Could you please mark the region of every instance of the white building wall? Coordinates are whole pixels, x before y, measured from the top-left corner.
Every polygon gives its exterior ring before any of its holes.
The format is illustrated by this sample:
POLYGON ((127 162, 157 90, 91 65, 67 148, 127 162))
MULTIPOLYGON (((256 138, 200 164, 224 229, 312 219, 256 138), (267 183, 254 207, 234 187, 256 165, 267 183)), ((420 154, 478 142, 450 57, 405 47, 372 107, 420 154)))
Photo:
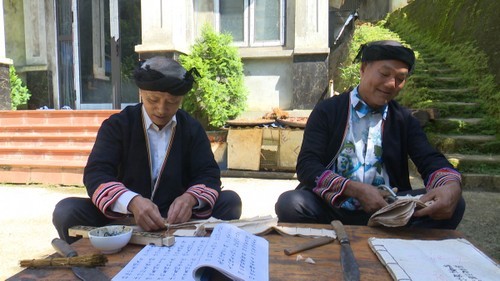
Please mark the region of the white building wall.
POLYGON ((5 44, 6 46, 5 29, 4 15, 3 4, 3 0, 0 0, 0 64, 7 64, 9 65, 13 63, 12 59, 6 58, 6 53, 5 44))
MULTIPOLYGON (((244 65, 245 83, 248 90, 247 107, 247 114, 268 112, 277 107, 285 110, 291 109, 294 89, 293 72, 293 61, 294 55, 322 54, 329 54, 328 41, 328 0, 289 0, 286 6, 286 38, 285 46, 239 48, 244 65)), ((150 1, 142 0, 142 43, 135 48, 138 53, 153 52, 189 53, 189 48, 195 41, 204 23, 214 24, 215 20, 213 0, 175 1, 162 0, 158 1, 150 1)))
POLYGON ((162 0, 158 1, 141 1, 141 21, 142 43, 134 48, 138 53, 151 52, 158 52, 171 51, 187 53, 192 42, 193 30, 193 8, 192 1, 181 1, 162 0))
POLYGON ((244 64, 245 81, 248 91, 247 107, 245 115, 250 116, 258 116, 266 112, 271 112, 274 107, 278 107, 282 109, 287 109, 291 106, 292 80, 292 75, 291 71, 292 67, 290 58, 270 58, 265 60, 259 59, 247 59, 243 60, 244 64))
POLYGON ((328 0, 303 0, 301 1, 295 1, 295 21, 294 44, 294 53, 320 53, 322 52, 329 53, 328 44, 328 0))

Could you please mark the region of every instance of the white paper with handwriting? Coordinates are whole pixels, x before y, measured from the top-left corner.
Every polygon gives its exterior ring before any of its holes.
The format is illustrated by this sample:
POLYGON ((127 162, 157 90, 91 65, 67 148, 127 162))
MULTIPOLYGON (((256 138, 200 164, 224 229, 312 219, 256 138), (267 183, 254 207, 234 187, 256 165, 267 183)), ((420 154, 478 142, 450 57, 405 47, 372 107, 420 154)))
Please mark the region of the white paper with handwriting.
POLYGON ((251 280, 262 281, 269 280, 269 246, 268 241, 229 224, 219 224, 214 229, 210 237, 177 237, 174 245, 170 247, 161 247, 150 245, 144 247, 112 280, 116 281, 123 280, 173 280, 177 281, 190 280, 200 280, 205 267, 213 268, 226 275, 233 280, 251 280))
POLYGON ((433 280, 437 281, 446 280, 455 281, 500 280, 500 266, 469 242, 465 239, 424 240, 387 239, 375 238, 371 237, 368 241, 371 248, 390 273, 394 280, 410 280, 414 281, 421 280, 433 280))

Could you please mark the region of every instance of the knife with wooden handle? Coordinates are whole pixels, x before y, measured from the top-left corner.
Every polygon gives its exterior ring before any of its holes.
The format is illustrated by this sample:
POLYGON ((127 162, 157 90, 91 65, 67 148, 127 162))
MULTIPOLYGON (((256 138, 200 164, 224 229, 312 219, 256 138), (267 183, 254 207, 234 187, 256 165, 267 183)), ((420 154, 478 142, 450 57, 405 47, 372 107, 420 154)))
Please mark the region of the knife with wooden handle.
POLYGON ((349 281, 360 281, 360 276, 359 267, 354 256, 352 249, 351 249, 349 240, 344 228, 343 224, 338 220, 333 220, 331 224, 335 231, 341 246, 341 263, 343 272, 344 280, 349 281))
MULTIPOLYGON (((96 268, 86 267, 81 267, 73 266, 71 268, 74 274, 80 279, 84 281, 108 281, 111 279, 104 275, 100 270, 96 268)), ((77 252, 64 240, 55 237, 52 241, 52 245, 57 252, 61 255, 65 257, 73 257, 77 256, 77 252)))

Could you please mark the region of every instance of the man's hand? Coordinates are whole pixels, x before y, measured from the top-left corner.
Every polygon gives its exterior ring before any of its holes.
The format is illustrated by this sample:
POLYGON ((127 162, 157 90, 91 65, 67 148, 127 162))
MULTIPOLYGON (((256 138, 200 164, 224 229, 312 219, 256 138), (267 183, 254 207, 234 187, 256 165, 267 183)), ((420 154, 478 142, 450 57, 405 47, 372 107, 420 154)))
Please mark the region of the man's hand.
POLYGON ((414 217, 419 217, 428 216, 433 219, 438 220, 448 219, 451 218, 459 201, 461 197, 461 188, 459 182, 451 182, 445 185, 435 188, 429 191, 420 198, 420 201, 424 202, 433 201, 433 203, 426 207, 414 212, 414 217))
POLYGON ((137 225, 139 225, 143 230, 148 231, 153 231, 165 228, 164 218, 162 217, 156 204, 155 204, 150 200, 139 195, 133 198, 129 203, 128 208, 133 214, 137 225))
POLYGON ((194 206, 198 203, 197 199, 193 196, 185 192, 184 194, 176 198, 171 205, 168 211, 167 218, 167 222, 170 224, 182 223, 187 221, 191 218, 192 214, 192 210, 194 206))
POLYGON ((378 189, 371 185, 353 181, 349 181, 349 182, 344 191, 343 195, 356 198, 360 203, 362 207, 365 212, 371 214, 377 211, 388 204, 384 199, 378 189))

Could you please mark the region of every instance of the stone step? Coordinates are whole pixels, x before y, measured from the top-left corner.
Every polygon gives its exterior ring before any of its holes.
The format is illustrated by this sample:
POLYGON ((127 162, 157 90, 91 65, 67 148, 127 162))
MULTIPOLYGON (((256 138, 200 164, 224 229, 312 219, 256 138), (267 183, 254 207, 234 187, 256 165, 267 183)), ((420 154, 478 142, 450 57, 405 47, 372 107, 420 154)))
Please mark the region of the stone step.
POLYGON ((83 174, 83 170, 88 160, 67 160, 63 161, 50 159, 45 159, 42 161, 33 162, 28 159, 16 158, 10 159, 4 158, 0 160, 0 170, 3 170, 15 168, 28 168, 32 169, 36 168, 41 169, 46 168, 55 169, 59 168, 70 169, 76 169, 76 170, 80 169, 83 174))
POLYGON ((441 82, 459 82, 463 80, 461 77, 453 76, 439 76, 437 77, 433 77, 433 79, 441 82))
POLYGON ((423 67, 428 68, 426 69, 435 68, 440 68, 444 69, 449 68, 451 67, 445 62, 439 59, 435 58, 434 59, 428 60, 424 60, 423 67))
POLYGON ((462 173, 462 187, 464 190, 468 190, 494 192, 500 192, 500 175, 474 174, 476 173, 462 173))
POLYGON ((453 74, 457 73, 457 71, 451 68, 430 68, 428 69, 422 69, 415 72, 417 73, 421 73, 419 72, 426 73, 427 73, 431 75, 438 75, 449 74, 453 74))
POLYGON ((460 87, 458 88, 433 88, 432 91, 435 92, 440 93, 453 95, 454 94, 462 94, 473 93, 477 92, 477 89, 473 88, 464 88, 460 87))
MULTIPOLYGON (((83 170, 95 141, 98 130, 104 120, 118 110, 66 110, 22 110, 20 111, 0 111, 0 183, 7 183, 23 184, 32 183, 66 185, 82 185, 83 170)), ((218 163, 222 163, 225 157, 227 132, 223 131, 207 132, 212 146, 212 150, 218 163)))
POLYGON ((471 88, 428 88, 429 95, 434 99, 438 101, 451 101, 472 102, 476 102, 478 99, 477 93, 477 89, 471 88))
POLYGON ((500 175, 500 155, 496 154, 484 154, 482 155, 478 154, 474 155, 466 154, 445 154, 447 158, 460 172, 465 173, 481 174, 492 175, 500 175))
POLYGON ((452 88, 461 87, 465 86, 465 82, 460 77, 452 76, 443 76, 421 75, 416 74, 409 79, 413 80, 418 88, 424 87, 431 88, 452 88))
POLYGON ((442 57, 433 55, 427 55, 423 56, 421 55, 419 59, 419 61, 417 65, 425 65, 429 63, 438 63, 446 65, 446 61, 442 57))
POLYGON ((62 134, 56 135, 48 133, 43 134, 35 133, 31 134, 21 135, 14 135, 0 134, 0 147, 17 147, 21 148, 42 147, 48 146, 47 147, 84 146, 92 146, 95 141, 95 134, 84 134, 80 135, 76 134, 62 134))
POLYGON ((70 160, 79 160, 86 161, 90 152, 92 148, 92 145, 85 146, 56 146, 52 147, 48 146, 34 146, 30 148, 24 147, 0 147, 0 165, 4 159, 29 159, 32 163, 37 161, 52 160, 60 161, 62 162, 70 160))
POLYGON ((437 112, 435 120, 429 122, 425 129, 428 133, 429 141, 438 149, 443 152, 450 161, 463 175, 463 189, 472 190, 500 191, 500 143, 494 135, 495 128, 484 121, 484 111, 478 97, 476 88, 468 87, 465 80, 461 78, 458 72, 447 64, 444 57, 437 55, 425 45, 411 44, 419 52, 421 63, 417 64, 416 73, 412 77, 417 88, 424 88, 428 91, 422 92, 433 102, 427 106, 437 112))
POLYGON ((23 184, 32 183, 64 185, 82 185, 83 170, 94 142, 98 130, 103 121, 118 110, 19 110, 17 111, 0 111, 0 183, 7 183, 23 184))
POLYGON ((456 122, 463 123, 471 125, 476 125, 480 123, 483 119, 484 118, 456 118, 458 117, 453 118, 449 117, 451 118, 444 118, 441 120, 446 120, 452 122, 456 122))
POLYGON ((71 167, 73 166, 77 166, 77 164, 72 165, 70 161, 65 161, 63 166, 58 160, 59 164, 56 163, 52 165, 41 163, 36 163, 42 165, 26 165, 22 163, 18 165, 0 164, 0 182, 4 183, 21 184, 35 184, 73 186, 83 186, 83 168, 77 167, 71 167))
POLYGON ((429 106, 437 110, 439 118, 442 118, 454 116, 460 116, 466 118, 470 118, 477 117, 482 115, 481 110, 481 105, 476 102, 432 102, 429 106))
POLYGON ((93 125, 100 126, 102 122, 112 114, 118 112, 117 110, 17 110, 13 111, 5 110, 0 110, 0 127, 8 126, 12 125, 17 126, 22 125, 37 126, 35 125, 68 126, 73 125, 77 126, 88 125, 93 125))
POLYGON ((492 155, 479 155, 459 154, 446 154, 447 159, 462 161, 467 161, 479 163, 492 164, 500 164, 500 155, 496 155, 490 154, 492 155))
POLYGON ((467 135, 478 134, 493 134, 495 131, 495 124, 488 122, 484 122, 484 118, 462 118, 453 117, 449 118, 439 118, 435 120, 431 123, 428 123, 426 127, 426 131, 431 132, 439 132, 443 134, 463 134, 467 135))
POLYGON ((20 124, 18 125, 10 125, 0 126, 0 135, 31 135, 44 134, 69 135, 73 134, 82 135, 86 135, 95 136, 97 132, 101 125, 87 125, 83 124, 77 125, 60 125, 46 124, 48 125, 41 124, 25 125, 20 124))
POLYGON ((434 134, 428 134, 429 141, 439 150, 444 153, 479 153, 477 154, 498 152, 500 149, 500 144, 497 144, 496 137, 491 135, 456 135, 434 134))

